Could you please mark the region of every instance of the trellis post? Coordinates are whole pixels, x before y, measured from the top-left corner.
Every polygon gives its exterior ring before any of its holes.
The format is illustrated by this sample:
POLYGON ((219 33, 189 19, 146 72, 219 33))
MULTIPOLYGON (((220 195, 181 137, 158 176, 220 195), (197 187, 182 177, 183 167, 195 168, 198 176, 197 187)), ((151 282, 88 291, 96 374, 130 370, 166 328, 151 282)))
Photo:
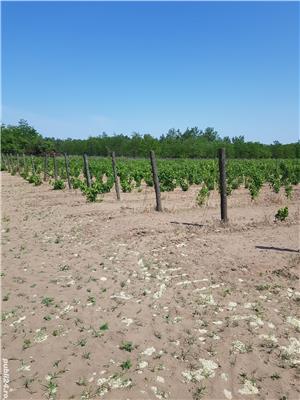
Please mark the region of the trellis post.
POLYGON ((158 176, 156 160, 154 151, 151 150, 150 153, 150 158, 151 162, 153 179, 156 197, 156 211, 157 211, 161 212, 162 210, 161 198, 159 180, 158 176))
POLYGON ((120 189, 118 177, 117 172, 115 156, 115 152, 113 152, 111 153, 112 161, 112 166, 114 178, 115 183, 115 187, 117 198, 117 200, 121 201, 120 200, 120 189))
POLYGON ((89 168, 88 159, 87 154, 84 154, 83 156, 84 164, 84 168, 87 184, 88 187, 91 187, 91 178, 89 168))
POLYGON ((220 190, 221 210, 221 218, 222 222, 226 223, 228 221, 227 210, 227 197, 226 176, 226 161, 225 148, 221 148, 220 150, 219 148, 219 176, 220 190))

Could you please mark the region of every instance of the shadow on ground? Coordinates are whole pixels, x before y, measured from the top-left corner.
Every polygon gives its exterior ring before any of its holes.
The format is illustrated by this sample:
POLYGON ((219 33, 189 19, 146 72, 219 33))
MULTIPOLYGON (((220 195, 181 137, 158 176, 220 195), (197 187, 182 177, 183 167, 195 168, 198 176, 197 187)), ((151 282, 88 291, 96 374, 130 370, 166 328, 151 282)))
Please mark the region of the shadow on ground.
POLYGON ((267 250, 271 250, 287 252, 292 252, 299 253, 300 251, 300 250, 290 249, 286 248, 282 248, 270 246, 254 246, 258 249, 267 250))

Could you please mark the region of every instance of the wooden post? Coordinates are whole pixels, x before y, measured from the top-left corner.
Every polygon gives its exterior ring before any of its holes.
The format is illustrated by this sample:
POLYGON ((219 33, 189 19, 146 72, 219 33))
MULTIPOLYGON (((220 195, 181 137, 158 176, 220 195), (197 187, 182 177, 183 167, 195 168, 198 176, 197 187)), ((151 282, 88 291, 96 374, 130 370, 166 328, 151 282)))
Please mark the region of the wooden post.
POLYGON ((154 151, 151 150, 150 153, 151 164, 152 168, 152 172, 154 185, 156 196, 156 211, 162 211, 161 199, 160 190, 159 180, 157 170, 156 160, 154 151))
POLYGON ((118 177, 117 172, 115 156, 115 152, 113 152, 111 153, 112 161, 112 166, 114 178, 116 194, 117 196, 117 200, 121 201, 120 200, 120 189, 118 177))
POLYGON ((69 160, 66 153, 64 153, 65 162, 66 172, 68 184, 69 189, 72 189, 70 178, 69 164, 69 160))
POLYGON ((219 167, 220 181, 219 179, 220 184, 220 188, 221 208, 221 218, 222 222, 226 223, 228 221, 227 212, 227 198, 226 177, 226 165, 225 148, 221 148, 220 150, 219 148, 219 167))
POLYGON ((44 156, 44 176, 43 180, 46 181, 47 181, 48 171, 48 157, 46 153, 44 156))
POLYGON ((88 158, 86 154, 83 155, 84 165, 84 170, 87 183, 87 186, 90 187, 91 187, 91 180, 89 168, 88 162, 88 158))
POLYGON ((36 174, 34 160, 32 154, 31 156, 32 170, 32 174, 35 175, 36 174))
POLYGON ((55 155, 53 155, 54 172, 54 178, 56 182, 58 179, 58 171, 57 164, 57 160, 55 155))

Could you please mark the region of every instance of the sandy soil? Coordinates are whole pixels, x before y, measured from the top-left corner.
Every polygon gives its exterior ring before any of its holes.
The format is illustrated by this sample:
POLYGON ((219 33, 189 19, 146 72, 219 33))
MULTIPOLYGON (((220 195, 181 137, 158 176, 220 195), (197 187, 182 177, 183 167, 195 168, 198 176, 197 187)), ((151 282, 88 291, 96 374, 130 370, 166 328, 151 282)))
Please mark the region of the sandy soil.
POLYGON ((196 187, 186 192, 163 193, 164 213, 154 212, 154 194, 151 188, 138 193, 122 194, 122 202, 116 201, 114 192, 104 196, 103 202, 88 204, 79 191, 54 191, 46 184, 36 188, 19 177, 2 172, 2 358, 7 358, 10 378, 8 399, 86 399, 93 398, 116 399, 267 399, 289 400, 298 399, 297 374, 300 365, 299 272, 299 209, 300 187, 296 188, 293 199, 287 202, 283 194, 276 194, 265 188, 256 202, 252 203, 246 190, 237 190, 229 199, 229 225, 223 226, 219 221, 219 200, 217 192, 212 195, 207 207, 200 208, 195 205, 196 187), (274 223, 274 216, 278 208, 288 204, 290 215, 284 223, 274 223))

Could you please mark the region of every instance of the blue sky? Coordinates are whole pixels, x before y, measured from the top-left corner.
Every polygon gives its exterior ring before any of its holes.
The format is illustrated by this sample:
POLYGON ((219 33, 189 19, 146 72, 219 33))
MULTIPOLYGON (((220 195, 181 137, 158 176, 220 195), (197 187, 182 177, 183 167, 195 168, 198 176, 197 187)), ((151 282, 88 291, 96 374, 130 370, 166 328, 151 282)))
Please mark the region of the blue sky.
POLYGON ((212 126, 223 136, 245 135, 246 139, 270 143, 277 139, 284 143, 298 140, 299 126, 299 38, 299 3, 295 2, 120 2, 2 2, 2 122, 15 123, 23 117, 45 136, 83 138, 104 132, 130 134, 135 131, 159 136, 172 127, 182 129, 194 126, 201 128, 212 126))

